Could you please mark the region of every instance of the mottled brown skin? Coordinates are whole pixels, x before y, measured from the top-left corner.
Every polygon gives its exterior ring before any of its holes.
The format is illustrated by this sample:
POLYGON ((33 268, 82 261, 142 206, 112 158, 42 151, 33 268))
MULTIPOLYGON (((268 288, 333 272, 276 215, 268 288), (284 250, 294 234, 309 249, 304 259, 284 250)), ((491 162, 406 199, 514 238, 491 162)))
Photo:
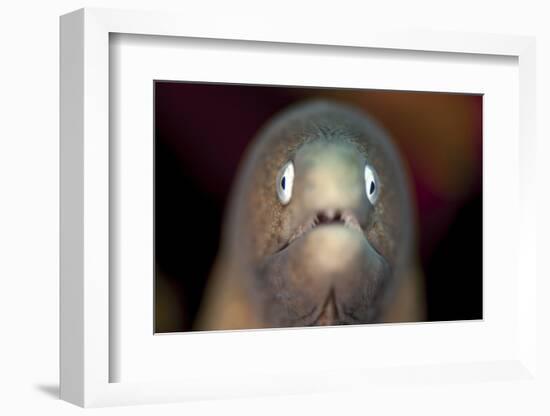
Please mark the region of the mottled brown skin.
POLYGON ((226 219, 221 251, 203 305, 197 329, 225 329, 354 324, 388 321, 414 321, 422 319, 422 302, 413 255, 413 213, 405 168, 387 134, 368 117, 352 108, 332 102, 314 101, 293 107, 274 118, 257 136, 244 158, 232 194, 226 219), (277 197, 277 186, 281 169, 289 160, 294 163, 295 175, 291 200, 286 206, 277 197), (378 177, 379 197, 373 204, 367 197, 364 175, 365 164, 372 166, 378 177))

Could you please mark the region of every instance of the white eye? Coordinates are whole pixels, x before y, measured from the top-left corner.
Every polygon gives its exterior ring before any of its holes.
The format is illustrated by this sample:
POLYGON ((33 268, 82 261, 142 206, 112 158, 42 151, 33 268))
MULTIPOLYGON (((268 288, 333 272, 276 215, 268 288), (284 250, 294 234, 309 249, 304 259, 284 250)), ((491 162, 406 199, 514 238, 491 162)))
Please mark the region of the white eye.
POLYGON ((291 160, 284 165, 279 174, 277 178, 277 183, 276 185, 278 198, 283 205, 288 204, 291 198, 294 178, 294 166, 291 160))
POLYGON ((364 170, 365 186, 366 193, 369 200, 371 204, 375 203, 379 195, 379 187, 378 178, 373 168, 368 165, 366 165, 364 170))

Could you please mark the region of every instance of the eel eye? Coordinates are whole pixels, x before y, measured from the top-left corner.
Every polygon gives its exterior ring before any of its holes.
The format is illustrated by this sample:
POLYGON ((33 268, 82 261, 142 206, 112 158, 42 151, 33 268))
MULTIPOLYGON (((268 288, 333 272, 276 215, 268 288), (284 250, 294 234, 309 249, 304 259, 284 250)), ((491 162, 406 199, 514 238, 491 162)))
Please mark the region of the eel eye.
POLYGON ((373 168, 366 164, 364 172, 366 194, 372 205, 377 201, 379 194, 379 187, 378 178, 373 168))
POLYGON ((277 177, 277 186, 276 184, 278 198, 283 205, 285 205, 289 203, 292 195, 292 191, 294 179, 294 166, 292 161, 288 161, 283 167, 277 177))

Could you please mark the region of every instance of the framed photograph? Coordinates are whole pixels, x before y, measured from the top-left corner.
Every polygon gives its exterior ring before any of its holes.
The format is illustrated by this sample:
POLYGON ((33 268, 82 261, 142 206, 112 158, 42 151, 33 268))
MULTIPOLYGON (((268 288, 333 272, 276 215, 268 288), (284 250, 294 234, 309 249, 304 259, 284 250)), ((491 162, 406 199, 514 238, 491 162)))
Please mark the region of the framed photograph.
POLYGON ((84 407, 282 394, 371 389, 385 395, 390 387, 495 381, 536 383, 536 302, 534 191, 530 179, 534 166, 535 46, 532 37, 454 33, 356 31, 337 34, 314 24, 305 36, 300 27, 279 28, 244 20, 237 33, 230 23, 203 25, 191 16, 85 8, 61 17, 61 398, 84 407))

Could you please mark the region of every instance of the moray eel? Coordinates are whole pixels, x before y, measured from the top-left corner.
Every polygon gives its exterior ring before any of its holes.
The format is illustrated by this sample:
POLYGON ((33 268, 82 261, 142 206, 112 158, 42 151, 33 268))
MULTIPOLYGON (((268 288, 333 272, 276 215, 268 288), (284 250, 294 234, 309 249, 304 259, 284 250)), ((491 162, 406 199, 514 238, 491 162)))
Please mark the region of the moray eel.
POLYGON ((218 329, 260 328, 371 323, 376 322, 414 321, 422 319, 421 291, 414 261, 414 243, 413 210, 405 167, 387 133, 368 116, 351 107, 330 101, 315 101, 293 106, 275 117, 258 133, 241 164, 228 205, 219 257, 213 270, 195 329, 209 330, 218 329))

